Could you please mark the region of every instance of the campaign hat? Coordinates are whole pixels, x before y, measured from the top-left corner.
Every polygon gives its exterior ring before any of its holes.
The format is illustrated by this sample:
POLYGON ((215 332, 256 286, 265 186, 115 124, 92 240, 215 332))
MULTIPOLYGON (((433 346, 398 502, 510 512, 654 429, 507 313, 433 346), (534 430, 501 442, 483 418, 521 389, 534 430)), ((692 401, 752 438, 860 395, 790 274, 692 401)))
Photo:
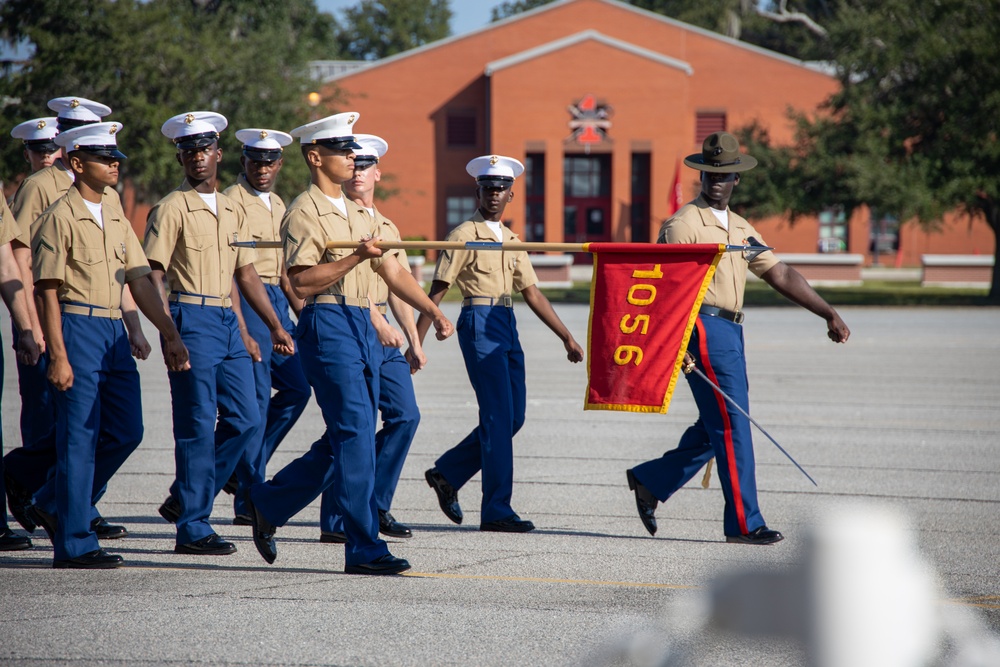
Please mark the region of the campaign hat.
POLYGON ((727 132, 717 132, 709 135, 704 140, 701 153, 692 154, 684 159, 684 164, 698 170, 713 173, 733 173, 746 171, 754 168, 757 164, 757 160, 751 156, 740 152, 739 142, 735 136, 727 132))

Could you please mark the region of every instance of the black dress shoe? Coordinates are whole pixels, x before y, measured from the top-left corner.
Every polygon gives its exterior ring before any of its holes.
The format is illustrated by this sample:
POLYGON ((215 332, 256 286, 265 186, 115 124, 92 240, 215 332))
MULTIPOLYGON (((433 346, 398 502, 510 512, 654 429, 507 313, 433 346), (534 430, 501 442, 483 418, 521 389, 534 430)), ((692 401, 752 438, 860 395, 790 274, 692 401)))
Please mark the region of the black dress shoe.
POLYGON ((489 522, 481 523, 480 530, 487 532, 499 532, 520 533, 529 532, 535 529, 534 524, 529 520, 522 520, 516 513, 503 519, 489 522))
POLYGON ((655 516, 655 510, 659 501, 647 488, 637 481, 631 469, 626 471, 629 489, 634 491, 637 510, 640 518, 644 526, 651 535, 655 535, 657 528, 657 524, 655 516))
POLYGON ((91 530, 93 530, 99 539, 117 539, 127 537, 129 533, 124 526, 110 524, 102 517, 98 517, 91 522, 91 530))
POLYGON ((158 509, 158 513, 169 523, 175 523, 179 520, 182 510, 180 503, 177 499, 172 496, 168 496, 158 509))
POLYGON ((234 516, 232 521, 232 525, 243 526, 253 526, 253 521, 252 517, 248 514, 238 514, 234 516))
POLYGON ((410 569, 410 564, 404 559, 395 557, 390 554, 386 554, 373 561, 365 564, 345 566, 345 573, 352 574, 385 575, 394 575, 410 569))
POLYGON ((57 569, 113 569, 121 566, 123 562, 122 556, 109 554, 103 549, 98 549, 74 558, 61 560, 54 560, 53 567, 57 569))
POLYGON ((13 478, 5 471, 4 474, 4 480, 8 507, 11 514, 26 531, 33 533, 37 526, 27 513, 27 508, 33 504, 33 497, 13 478))
POLYGON ((321 531, 320 542, 323 543, 346 544, 347 540, 346 533, 338 531, 331 532, 321 531))
POLYGON ((27 514, 32 520, 36 524, 40 526, 44 529, 50 540, 54 540, 58 524, 57 517, 47 512, 36 505, 32 505, 25 509, 27 514))
POLYGON ((12 532, 9 528, 5 526, 0 531, 0 551, 16 551, 28 549, 32 547, 30 539, 12 532))
POLYGON ((727 543, 735 543, 759 545, 765 545, 777 543, 784 539, 782 534, 778 531, 769 529, 764 525, 747 534, 732 536, 726 536, 727 543))
POLYGON ((253 540, 257 550, 267 563, 273 564, 277 556, 277 550, 274 538, 276 528, 258 511, 251 498, 249 488, 244 491, 244 502, 253 524, 253 540))
POLYGON ((222 490, 226 493, 230 495, 235 495, 238 489, 238 481, 234 472, 224 486, 222 490))
POLYGON ((386 536, 401 538, 407 538, 412 537, 412 531, 407 526, 396 521, 392 515, 388 511, 378 510, 379 524, 379 531, 386 536))
POLYGON ((446 516, 452 521, 457 524, 461 524, 463 519, 463 513, 458 502, 457 491, 453 488, 436 468, 432 468, 425 472, 425 477, 430 487, 436 492, 440 507, 446 516))
POLYGON ((210 535, 191 543, 175 545, 175 553, 179 554, 200 555, 228 555, 237 552, 236 545, 230 542, 224 541, 216 532, 210 535))

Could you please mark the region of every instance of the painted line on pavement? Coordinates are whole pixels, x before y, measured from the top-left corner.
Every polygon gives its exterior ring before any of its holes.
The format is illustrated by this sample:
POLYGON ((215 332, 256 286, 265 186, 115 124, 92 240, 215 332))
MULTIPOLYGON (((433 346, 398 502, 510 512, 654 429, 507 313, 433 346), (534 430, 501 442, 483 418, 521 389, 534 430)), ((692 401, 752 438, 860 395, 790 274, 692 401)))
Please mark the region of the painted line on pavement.
POLYGON ((481 575, 469 575, 446 573, 404 572, 402 576, 417 578, 459 579, 470 580, 527 582, 534 583, 558 583, 565 584, 652 588, 686 590, 701 590, 701 586, 644 582, 631 582, 596 580, 584 580, 536 577, 501 576, 481 575))

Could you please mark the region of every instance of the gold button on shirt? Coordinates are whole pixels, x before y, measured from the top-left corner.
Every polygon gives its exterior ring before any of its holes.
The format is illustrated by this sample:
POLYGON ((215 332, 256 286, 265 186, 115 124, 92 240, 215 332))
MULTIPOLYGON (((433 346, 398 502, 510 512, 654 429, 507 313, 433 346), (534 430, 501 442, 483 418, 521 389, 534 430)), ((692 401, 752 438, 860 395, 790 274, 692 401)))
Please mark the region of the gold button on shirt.
POLYGON ((33 277, 35 282, 52 279, 61 281, 57 291, 59 300, 86 304, 109 309, 120 309, 124 284, 151 272, 140 243, 120 207, 102 202, 103 229, 99 226, 76 188, 72 188, 38 219, 32 239, 33 277))
MULTIPOLYGON (((284 202, 275 192, 270 194, 271 206, 270 210, 241 173, 236 184, 225 190, 225 194, 243 206, 245 211, 250 238, 240 238, 240 240, 269 241, 279 241, 281 224, 286 208, 284 202)), ((257 248, 254 267, 261 278, 280 278, 283 260, 282 248, 266 249, 257 248)))
MULTIPOLYGON (((660 230, 658 243, 676 243, 744 245, 750 236, 764 244, 762 237, 745 219, 728 209, 728 232, 721 224, 710 209, 709 204, 702 196, 681 208, 674 216, 664 222, 660 230)), ((734 311, 742 309, 748 264, 742 252, 726 252, 721 259, 704 299, 703 304, 734 311)), ((779 262, 772 251, 760 253, 748 266, 755 276, 760 277, 779 262)))
MULTIPOLYGON (((521 291, 530 286, 535 285, 538 281, 528 255, 525 251, 505 251, 487 250, 481 251, 459 250, 449 250, 441 252, 436 266, 434 280, 457 286, 464 297, 478 296, 495 298, 521 291)), ((478 209, 472 219, 461 224, 448 234, 445 240, 465 242, 498 242, 478 209)), ((503 242, 518 241, 518 236, 505 226, 501 226, 503 242)))
MULTIPOLYGON (((393 222, 383 216, 378 210, 375 208, 375 221, 377 225, 377 235, 383 240, 389 242, 397 242, 402 240, 398 229, 393 222)), ((376 303, 386 303, 389 295, 388 285, 376 274, 374 278, 376 282, 375 299, 376 303)), ((410 265, 405 251, 401 250, 386 251, 386 256, 395 257, 403 269, 410 273, 410 265)), ((363 214, 368 216, 368 210, 363 208, 363 214)))
MULTIPOLYGON (((348 215, 345 217, 316 185, 311 185, 309 189, 297 197, 288 208, 282 224, 282 235, 286 266, 288 270, 299 265, 306 267, 335 262, 354 253, 354 248, 329 250, 325 247, 327 243, 333 241, 350 241, 358 243, 362 237, 375 235, 378 231, 372 218, 359 206, 345 197, 348 215)), ((364 299, 374 292, 375 271, 381 266, 382 258, 374 258, 360 264, 322 294, 364 299)))
POLYGON ((249 233, 245 212, 240 204, 221 193, 216 193, 217 215, 213 212, 186 180, 183 184, 158 202, 148 215, 143 246, 149 262, 157 262, 165 268, 167 290, 171 292, 184 292, 219 298, 230 296, 234 271, 255 261, 256 255, 252 248, 234 248, 230 244, 234 237, 245 239, 249 233))
MULTIPOLYGON (((15 217, 2 196, 0 196, 0 246, 4 245, 12 240, 21 236, 21 230, 15 217)), ((27 246, 30 244, 30 237, 29 242, 24 244, 27 246)))

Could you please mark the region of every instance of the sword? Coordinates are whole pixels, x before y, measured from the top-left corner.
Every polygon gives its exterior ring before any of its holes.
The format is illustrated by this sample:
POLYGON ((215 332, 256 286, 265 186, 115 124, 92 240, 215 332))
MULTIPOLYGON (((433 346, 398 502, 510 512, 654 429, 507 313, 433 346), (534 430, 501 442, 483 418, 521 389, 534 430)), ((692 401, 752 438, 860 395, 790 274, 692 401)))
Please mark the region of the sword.
POLYGON ((693 364, 688 364, 683 367, 684 372, 688 374, 694 372, 713 388, 718 394, 724 398, 743 415, 767 437, 802 473, 813 485, 818 487, 817 483, 804 469, 765 429, 712 380, 693 364))

